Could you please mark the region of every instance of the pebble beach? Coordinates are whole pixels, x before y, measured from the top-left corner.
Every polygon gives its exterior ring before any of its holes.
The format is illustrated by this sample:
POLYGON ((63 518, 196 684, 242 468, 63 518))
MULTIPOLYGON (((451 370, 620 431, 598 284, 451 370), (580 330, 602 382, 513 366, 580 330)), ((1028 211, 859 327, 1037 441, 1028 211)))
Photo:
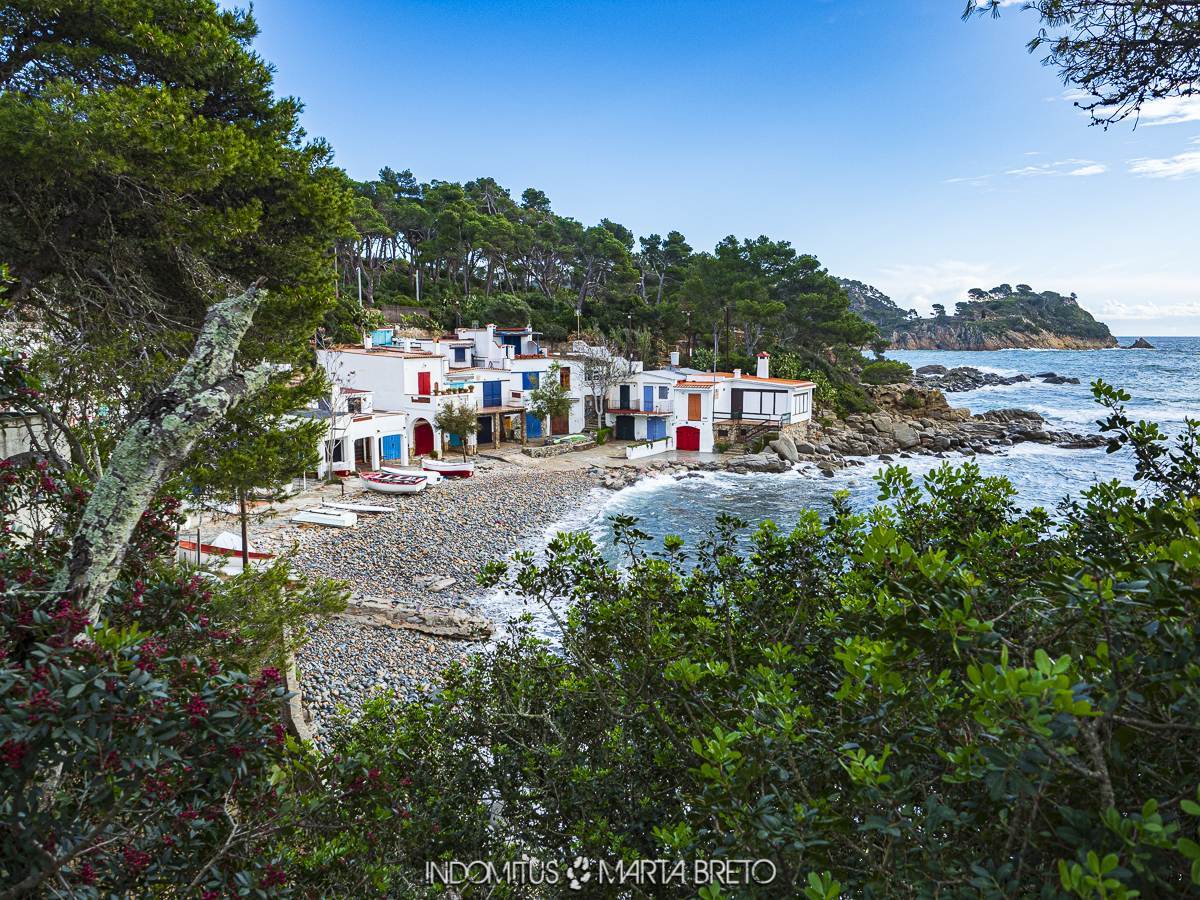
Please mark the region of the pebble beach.
MULTIPOLYGON (((420 608, 430 607, 479 611, 475 600, 481 591, 475 579, 484 563, 501 558, 544 533, 547 527, 580 506, 597 488, 597 475, 584 468, 562 471, 531 469, 499 460, 479 459, 473 479, 448 479, 414 496, 346 491, 345 502, 395 507, 395 513, 360 514, 357 526, 345 529, 277 523, 268 533, 254 538, 261 549, 282 550, 294 546, 294 566, 302 572, 347 581, 355 595, 420 608)), ((435 686, 443 669, 474 651, 480 644, 398 628, 390 628, 347 617, 336 617, 314 625, 310 638, 296 658, 306 711, 316 729, 318 744, 336 718, 352 715, 373 692, 386 691, 410 699, 435 686)))

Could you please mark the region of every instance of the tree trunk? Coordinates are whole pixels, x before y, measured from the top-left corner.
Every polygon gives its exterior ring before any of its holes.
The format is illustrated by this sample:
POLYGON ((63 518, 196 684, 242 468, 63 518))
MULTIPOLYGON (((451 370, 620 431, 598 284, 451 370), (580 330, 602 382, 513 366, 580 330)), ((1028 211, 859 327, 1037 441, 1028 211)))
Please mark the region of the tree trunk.
POLYGON ((87 611, 92 622, 98 622, 103 601, 120 570, 133 533, 145 509, 176 467, 185 460, 199 436, 242 400, 264 388, 273 369, 265 365, 243 372, 234 369, 235 354, 265 294, 257 283, 242 293, 222 300, 211 307, 191 355, 165 391, 145 405, 138 419, 126 430, 111 457, 107 474, 96 485, 72 540, 69 557, 53 583, 53 590, 72 594, 87 611))
POLYGON ((241 533, 241 541, 242 569, 243 573, 248 572, 250 565, 250 559, 248 545, 248 518, 246 492, 244 488, 239 488, 239 509, 241 533))

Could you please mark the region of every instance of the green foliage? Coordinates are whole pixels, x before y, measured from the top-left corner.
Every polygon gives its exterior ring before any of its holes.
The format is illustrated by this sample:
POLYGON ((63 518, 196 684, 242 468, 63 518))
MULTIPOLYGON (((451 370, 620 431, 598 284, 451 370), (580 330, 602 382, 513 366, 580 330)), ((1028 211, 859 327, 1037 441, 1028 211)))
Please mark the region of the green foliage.
POLYGON ((904 362, 893 360, 881 360, 870 363, 863 367, 861 375, 863 382, 876 385, 904 383, 912 376, 911 366, 904 362))
POLYGON ((434 423, 439 430, 446 434, 455 435, 460 438, 462 452, 465 460, 468 454, 468 439, 478 432, 478 422, 477 413, 474 406, 466 402, 459 403, 452 401, 443 405, 438 411, 435 417, 434 423))
POLYGON ((258 30, 251 15, 207 0, 117 1, 60 4, 33 0, 0 8, 0 253, 15 282, 6 299, 7 316, 27 326, 9 331, 5 342, 25 351, 41 382, 39 400, 52 429, 70 448, 70 464, 95 473, 110 448, 111 436, 164 386, 187 353, 208 305, 230 289, 265 277, 268 295, 240 352, 246 363, 264 360, 303 366, 312 334, 335 304, 328 253, 336 238, 350 232, 350 196, 344 174, 331 166, 328 146, 303 139, 296 100, 273 96, 271 68, 249 47, 258 30))
POLYGON ((568 389, 563 386, 561 379, 562 366, 556 362, 551 364, 547 372, 539 381, 538 385, 530 391, 528 409, 531 414, 543 420, 570 415, 572 400, 568 389))
POLYGON ((530 553, 489 568, 483 579, 557 612, 561 639, 552 647, 522 623, 448 680, 437 701, 380 705, 365 724, 339 733, 336 752, 410 761, 413 771, 435 773, 423 807, 440 822, 447 809, 465 810, 466 839, 436 843, 447 858, 481 852, 499 861, 518 848, 544 858, 770 858, 781 874, 756 896, 924 896, 954 883, 970 896, 1175 896, 1199 885, 1197 724, 1200 719, 1200 503, 1194 493, 1197 423, 1169 453, 1148 433, 1124 425, 1120 395, 1097 385, 1113 416, 1114 439, 1133 450, 1157 494, 1102 483, 1065 507, 1057 524, 1043 510, 1018 511, 1010 484, 967 465, 934 469, 921 483, 897 467, 879 475, 881 506, 864 516, 851 513, 842 497, 828 521, 803 511, 791 532, 765 522, 747 542, 736 519, 722 518, 710 539, 690 550, 676 537, 651 550, 631 518, 613 519, 621 564, 606 560, 587 534, 559 535, 539 563, 530 553), (483 817, 479 797, 504 816, 483 817))
POLYGON ((214 626, 229 632, 233 639, 216 655, 227 668, 248 672, 257 672, 272 666, 282 668, 288 657, 307 641, 310 623, 346 610, 346 587, 327 580, 296 576, 286 557, 263 569, 251 569, 211 588, 208 617, 214 626))

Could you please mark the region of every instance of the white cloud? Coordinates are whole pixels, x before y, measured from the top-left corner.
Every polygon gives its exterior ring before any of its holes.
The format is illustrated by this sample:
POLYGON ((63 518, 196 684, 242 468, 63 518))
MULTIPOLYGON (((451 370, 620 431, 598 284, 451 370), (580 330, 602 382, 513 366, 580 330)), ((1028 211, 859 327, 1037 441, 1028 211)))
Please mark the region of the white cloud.
POLYGON ((1005 175, 1017 177, 1069 176, 1073 177, 1097 175, 1106 172, 1107 166, 1092 160, 1082 159, 1067 159, 1049 163, 1031 165, 1004 171, 1005 175))
POLYGON ((915 308, 923 315, 930 315, 932 304, 941 303, 952 309, 955 302, 964 298, 967 290, 973 287, 987 288, 1005 281, 991 264, 955 260, 944 260, 930 264, 902 264, 883 268, 873 283, 903 308, 915 308))
MULTIPOLYGON (((1139 126, 1150 127, 1200 121, 1200 93, 1191 96, 1159 98, 1145 101, 1139 110, 1130 121, 1135 121, 1139 126)), ((1062 93, 1061 98, 1067 102, 1085 104, 1095 101, 1095 97, 1081 90, 1074 89, 1062 93)), ((1097 115, 1104 115, 1108 107, 1100 107, 1095 110, 1097 115)), ((1081 111, 1085 115, 1091 115, 1086 111, 1081 111)))
POLYGON ((1149 126, 1177 124, 1195 121, 1200 121, 1200 94, 1188 97, 1175 97, 1150 100, 1143 105, 1138 116, 1139 124, 1149 126))
MULTIPOLYGON (((1129 161, 1129 172, 1142 177, 1178 179, 1200 174, 1200 148, 1164 158, 1137 158, 1129 161)), ((1195 138, 1191 144, 1200 144, 1200 138, 1195 138)))

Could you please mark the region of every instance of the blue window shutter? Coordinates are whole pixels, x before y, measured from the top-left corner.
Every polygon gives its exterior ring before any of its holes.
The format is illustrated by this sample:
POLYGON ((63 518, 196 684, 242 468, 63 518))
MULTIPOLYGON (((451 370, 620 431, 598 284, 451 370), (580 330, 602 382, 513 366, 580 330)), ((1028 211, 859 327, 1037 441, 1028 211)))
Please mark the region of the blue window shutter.
POLYGON ((522 385, 523 389, 528 390, 538 387, 540 380, 540 373, 536 372, 524 372, 522 375, 522 385))

